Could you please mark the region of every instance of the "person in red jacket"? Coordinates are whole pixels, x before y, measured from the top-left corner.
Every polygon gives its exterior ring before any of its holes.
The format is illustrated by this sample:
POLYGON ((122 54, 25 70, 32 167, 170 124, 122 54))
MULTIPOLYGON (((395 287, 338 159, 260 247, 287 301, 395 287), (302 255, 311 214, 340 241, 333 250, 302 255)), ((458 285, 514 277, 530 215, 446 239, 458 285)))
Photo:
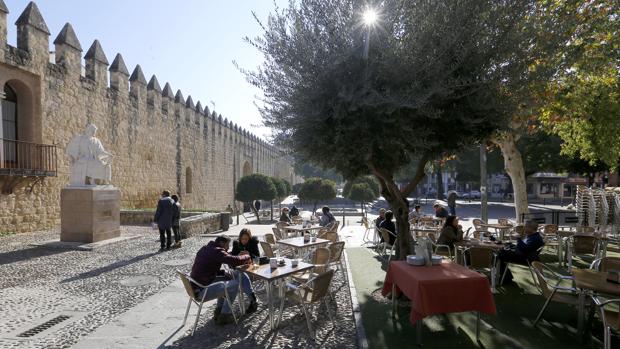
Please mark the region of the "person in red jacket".
MULTIPOLYGON (((203 289, 196 285, 192 284, 198 298, 203 297, 203 292, 207 292, 206 298, 210 298, 213 295, 221 293, 226 286, 232 304, 236 297, 239 287, 239 281, 240 275, 238 270, 230 271, 226 271, 221 269, 223 263, 233 268, 242 265, 252 263, 251 257, 247 251, 241 252, 237 257, 227 253, 230 246, 230 238, 226 236, 219 236, 198 251, 190 275, 192 279, 201 284, 206 286, 219 281, 225 282, 216 286, 203 289)), ((216 323, 221 325, 233 322, 232 311, 228 305, 222 298, 218 298, 214 316, 216 323)), ((256 311, 258 306, 256 296, 252 287, 251 281, 245 273, 241 273, 241 279, 243 292, 247 295, 250 300, 250 304, 246 310, 246 314, 252 313, 256 311)))

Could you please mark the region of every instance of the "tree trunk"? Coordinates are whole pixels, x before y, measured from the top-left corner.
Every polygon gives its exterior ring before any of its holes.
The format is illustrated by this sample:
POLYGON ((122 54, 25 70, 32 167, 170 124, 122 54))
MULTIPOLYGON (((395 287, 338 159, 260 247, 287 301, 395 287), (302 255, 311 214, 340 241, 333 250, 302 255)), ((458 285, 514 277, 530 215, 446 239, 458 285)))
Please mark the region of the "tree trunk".
POLYGON ((443 196, 444 190, 443 181, 442 170, 440 165, 437 165, 436 170, 437 192, 437 196, 436 196, 438 200, 443 200, 444 198, 444 194, 443 196))
POLYGON ((273 222, 273 200, 271 200, 270 203, 270 211, 271 219, 273 222))
POLYGON ((257 219, 257 222, 260 223, 260 216, 258 210, 256 210, 256 206, 255 208, 253 201, 252 203, 251 201, 249 205, 251 209, 254 213, 257 219))
POLYGON ((526 214, 529 213, 526 179, 522 156, 517 147, 515 136, 511 133, 506 133, 502 138, 494 142, 500 147, 503 155, 505 170, 511 178, 516 215, 517 222, 522 222, 522 214, 526 214))

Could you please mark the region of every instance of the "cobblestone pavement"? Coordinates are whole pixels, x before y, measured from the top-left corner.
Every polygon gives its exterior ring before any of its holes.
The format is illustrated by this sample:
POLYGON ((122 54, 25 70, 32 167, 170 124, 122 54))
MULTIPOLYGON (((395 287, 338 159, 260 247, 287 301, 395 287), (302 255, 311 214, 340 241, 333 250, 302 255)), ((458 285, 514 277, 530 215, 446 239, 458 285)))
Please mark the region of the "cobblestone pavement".
MULTIPOLYGON (((158 236, 147 227, 124 227, 121 232, 125 236, 134 235, 138 238, 104 246, 92 251, 59 250, 28 246, 34 242, 40 242, 59 238, 59 231, 40 232, 2 237, 0 247, 0 348, 68 348, 82 337, 164 288, 176 278, 175 269, 188 270, 197 250, 209 240, 203 237, 196 237, 184 240, 183 248, 161 253, 156 252, 159 247, 158 236), (24 335, 35 334, 29 338, 24 335)), ((251 316, 244 317, 238 326, 230 325, 222 327, 216 326, 211 319, 212 305, 206 308, 195 336, 180 339, 173 345, 180 348, 207 347, 269 347, 276 348, 299 347, 325 347, 352 348, 356 346, 355 330, 346 278, 339 272, 335 280, 333 310, 337 310, 336 329, 321 316, 312 323, 317 331, 317 342, 309 341, 305 321, 297 307, 287 308, 280 330, 275 334, 268 331, 267 312, 264 308, 251 316)))

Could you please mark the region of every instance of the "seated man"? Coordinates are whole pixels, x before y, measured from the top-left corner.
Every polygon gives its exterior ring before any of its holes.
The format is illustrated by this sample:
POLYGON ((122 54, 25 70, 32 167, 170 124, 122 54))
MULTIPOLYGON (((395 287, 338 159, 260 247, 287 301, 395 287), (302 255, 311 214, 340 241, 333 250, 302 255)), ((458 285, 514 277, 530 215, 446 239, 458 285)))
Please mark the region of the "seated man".
POLYGON ((422 217, 421 206, 418 204, 417 203, 414 207, 414 208, 415 209, 410 212, 408 217, 409 221, 417 222, 418 219, 422 217))
POLYGON ((322 228, 336 221, 335 217, 330 213, 330 211, 329 207, 325 206, 322 209, 322 213, 323 213, 320 219, 319 224, 322 228))
POLYGON ((435 211, 435 216, 438 218, 446 218, 449 216, 449 212, 441 205, 439 203, 435 203, 433 206, 433 207, 435 211))
MULTIPOLYGON (((239 271, 227 272, 221 269, 222 264, 226 264, 232 267, 251 263, 251 257, 247 251, 243 251, 237 256, 233 256, 227 252, 230 245, 230 238, 226 236, 218 236, 214 241, 210 241, 207 245, 202 247, 198 252, 195 259, 190 276, 199 283, 206 286, 215 282, 224 281, 231 301, 233 303, 239 288, 239 271)), ((223 325, 233 322, 232 311, 223 299, 219 297, 214 314, 214 319, 217 324, 223 325)), ((257 311, 257 299, 253 290, 251 282, 247 275, 244 272, 241 276, 243 292, 247 295, 250 300, 250 304, 245 312, 248 314, 257 311)), ((203 292, 207 292, 206 298, 209 298, 211 294, 217 294, 223 291, 223 285, 206 289, 201 289, 197 285, 193 285, 198 298, 202 298, 203 292)))
MULTIPOLYGON (((538 250, 544 245, 544 241, 538 232, 538 224, 531 220, 527 220, 524 226, 525 240, 518 238, 516 247, 514 245, 500 251, 497 258, 500 260, 500 276, 503 275, 504 271, 507 267, 507 263, 512 263, 525 265, 529 262, 535 261, 539 259, 539 255, 538 250)), ((511 271, 507 269, 504 281, 511 282, 513 278, 511 271)))

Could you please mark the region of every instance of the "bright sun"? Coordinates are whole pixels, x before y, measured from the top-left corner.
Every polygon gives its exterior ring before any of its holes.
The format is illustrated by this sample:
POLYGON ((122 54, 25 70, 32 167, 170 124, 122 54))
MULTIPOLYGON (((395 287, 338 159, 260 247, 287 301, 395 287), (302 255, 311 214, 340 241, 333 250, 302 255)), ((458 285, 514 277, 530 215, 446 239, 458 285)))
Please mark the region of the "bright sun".
POLYGON ((377 14, 375 10, 371 9, 368 9, 364 12, 363 17, 363 21, 365 25, 369 26, 374 25, 374 24, 377 20, 377 14))

